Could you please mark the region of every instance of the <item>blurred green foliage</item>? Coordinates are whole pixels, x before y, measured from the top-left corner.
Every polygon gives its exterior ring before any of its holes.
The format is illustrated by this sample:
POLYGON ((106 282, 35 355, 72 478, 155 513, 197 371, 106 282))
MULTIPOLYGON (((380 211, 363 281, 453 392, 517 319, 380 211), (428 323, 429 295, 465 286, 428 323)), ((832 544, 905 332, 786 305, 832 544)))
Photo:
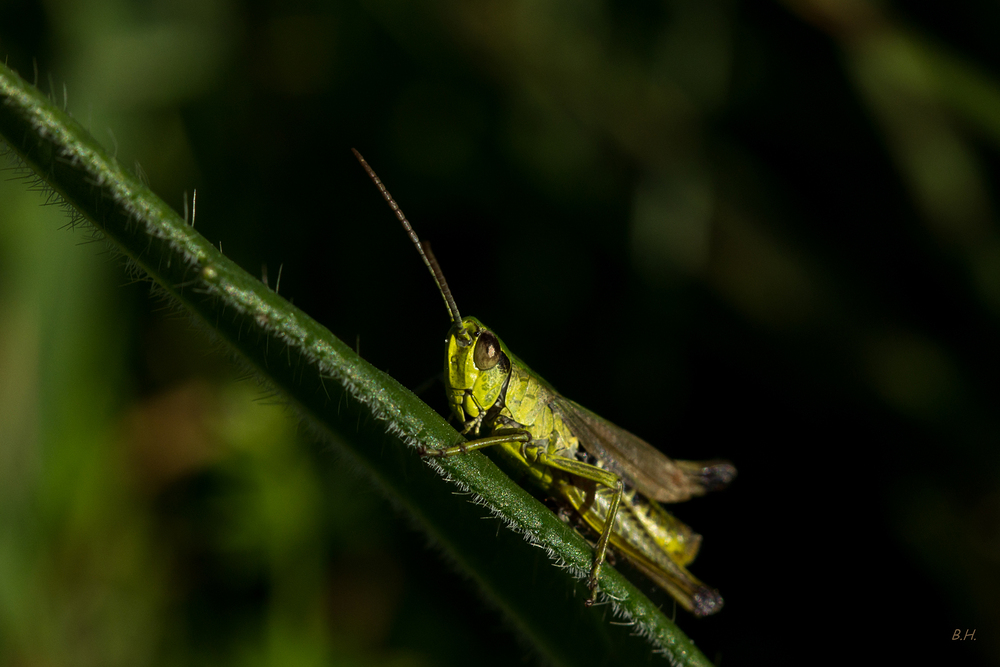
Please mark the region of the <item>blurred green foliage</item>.
MULTIPOLYGON (((197 227, 244 267, 282 274, 280 291, 411 388, 437 373, 447 318, 424 268, 347 149, 362 150, 439 257, 462 309, 493 326, 516 353, 566 394, 682 458, 729 457, 742 474, 730 491, 676 509, 706 539, 694 572, 723 592, 728 606, 717 618, 679 621, 709 656, 741 664, 864 642, 872 657, 968 664, 1000 663, 1000 489, 997 406, 1000 246, 995 202, 1000 132, 1000 15, 993 5, 971 3, 641 1, 265 3, 0 1, 0 54, 54 96, 180 211, 198 189, 197 227), (977 629, 977 642, 951 641, 958 629, 977 629)), ((0 664, 510 664, 531 654, 366 483, 298 429, 295 416, 237 373, 175 309, 152 298, 79 229, 65 232, 66 215, 16 181, 0 183, 0 664)))

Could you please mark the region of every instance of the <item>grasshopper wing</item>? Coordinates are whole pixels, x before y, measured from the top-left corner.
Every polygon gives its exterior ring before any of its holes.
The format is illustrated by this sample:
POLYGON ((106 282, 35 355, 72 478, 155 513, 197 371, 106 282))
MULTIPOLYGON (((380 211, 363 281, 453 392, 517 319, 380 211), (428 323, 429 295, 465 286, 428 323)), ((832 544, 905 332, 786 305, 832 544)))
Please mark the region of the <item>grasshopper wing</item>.
POLYGON ((625 482, 649 498, 666 503, 680 502, 725 487, 736 475, 736 468, 726 461, 695 462, 670 459, 645 441, 604 419, 565 397, 557 396, 548 405, 556 413, 577 437, 581 446, 591 455, 602 461, 607 469, 621 476, 625 482))

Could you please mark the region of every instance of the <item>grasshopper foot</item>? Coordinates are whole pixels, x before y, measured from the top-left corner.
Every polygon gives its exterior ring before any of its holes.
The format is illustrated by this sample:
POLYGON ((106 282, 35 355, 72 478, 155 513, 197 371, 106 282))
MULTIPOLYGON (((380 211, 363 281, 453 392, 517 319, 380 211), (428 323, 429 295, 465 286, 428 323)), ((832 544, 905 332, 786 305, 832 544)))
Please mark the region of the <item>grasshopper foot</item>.
POLYGON ((585 606, 589 608, 595 604, 597 587, 597 572, 592 572, 588 579, 587 585, 590 592, 589 598, 585 601, 585 606))

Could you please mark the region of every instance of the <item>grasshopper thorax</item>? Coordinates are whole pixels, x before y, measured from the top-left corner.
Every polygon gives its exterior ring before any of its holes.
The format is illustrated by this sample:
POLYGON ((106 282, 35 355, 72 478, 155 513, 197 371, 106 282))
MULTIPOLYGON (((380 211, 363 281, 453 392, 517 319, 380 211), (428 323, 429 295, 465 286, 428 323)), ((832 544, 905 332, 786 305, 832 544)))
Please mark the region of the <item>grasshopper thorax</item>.
POLYGON ((475 420, 479 424, 490 409, 498 404, 511 369, 509 352, 497 336, 475 318, 467 317, 456 323, 449 333, 446 343, 446 388, 450 407, 454 415, 464 422, 475 420))

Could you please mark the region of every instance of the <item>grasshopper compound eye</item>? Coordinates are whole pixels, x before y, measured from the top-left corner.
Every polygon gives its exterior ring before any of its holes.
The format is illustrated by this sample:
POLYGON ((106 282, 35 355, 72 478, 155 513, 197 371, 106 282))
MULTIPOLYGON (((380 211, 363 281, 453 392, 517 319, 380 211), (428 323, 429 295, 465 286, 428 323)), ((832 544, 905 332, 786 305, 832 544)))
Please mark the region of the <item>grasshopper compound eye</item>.
POLYGON ((478 338, 474 352, 474 362, 477 368, 482 371, 492 369, 500 360, 502 353, 499 342, 496 336, 488 331, 484 331, 478 338))

